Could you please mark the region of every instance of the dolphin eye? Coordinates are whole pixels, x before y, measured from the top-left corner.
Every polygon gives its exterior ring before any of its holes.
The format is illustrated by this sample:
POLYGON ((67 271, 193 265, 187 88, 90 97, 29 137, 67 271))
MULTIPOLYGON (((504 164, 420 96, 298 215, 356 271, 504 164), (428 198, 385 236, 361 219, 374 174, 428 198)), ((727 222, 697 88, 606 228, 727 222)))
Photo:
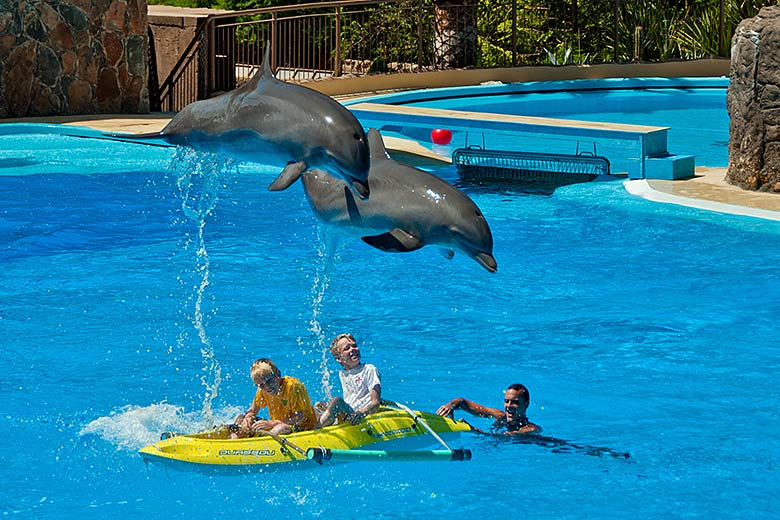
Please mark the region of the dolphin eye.
POLYGON ((355 133, 354 135, 353 133, 353 138, 356 140, 360 141, 361 140, 361 136, 357 133, 355 133))

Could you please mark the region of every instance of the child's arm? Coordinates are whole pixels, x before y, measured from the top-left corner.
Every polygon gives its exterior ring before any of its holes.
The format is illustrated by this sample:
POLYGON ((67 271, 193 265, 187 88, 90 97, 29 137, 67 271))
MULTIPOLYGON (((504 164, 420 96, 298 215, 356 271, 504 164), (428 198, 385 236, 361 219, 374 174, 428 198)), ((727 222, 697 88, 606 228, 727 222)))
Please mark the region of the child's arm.
POLYGON ((255 422, 256 416, 259 411, 259 407, 253 402, 249 409, 245 413, 240 425, 239 426, 243 428, 248 428, 255 422))
POLYGON ((295 412, 287 419, 289 422, 278 420, 256 420, 252 425, 252 429, 256 431, 268 431, 280 435, 288 434, 299 428, 304 419, 304 412, 295 412))
POLYGON ((356 410, 346 418, 353 424, 357 424, 367 415, 377 411, 381 403, 381 384, 376 384, 370 391, 370 400, 369 404, 362 408, 356 410))
POLYGON ((370 398, 371 400, 369 404, 366 408, 366 415, 372 413, 376 412, 380 406, 381 402, 381 385, 377 384, 371 389, 370 394, 370 398))
POLYGON ((306 422, 308 410, 314 420, 314 414, 308 392, 303 384, 299 380, 292 379, 292 382, 283 398, 287 401, 284 410, 279 417, 266 420, 255 421, 253 428, 257 430, 265 430, 277 434, 286 434, 301 430, 306 422))

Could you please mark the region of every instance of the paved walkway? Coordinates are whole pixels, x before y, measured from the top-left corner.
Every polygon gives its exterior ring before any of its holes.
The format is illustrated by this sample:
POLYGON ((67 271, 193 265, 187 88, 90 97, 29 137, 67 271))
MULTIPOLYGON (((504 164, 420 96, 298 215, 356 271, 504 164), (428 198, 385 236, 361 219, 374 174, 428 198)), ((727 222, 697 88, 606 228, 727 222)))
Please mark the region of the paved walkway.
MULTIPOLYGON (((774 220, 780 220, 780 194, 764 193, 743 190, 725 182, 725 168, 714 168, 698 167, 694 178, 687 180, 670 181, 654 180, 626 181, 626 188, 630 193, 653 201, 676 204, 729 213, 745 215, 774 220)), ((0 119, 0 123, 48 123, 85 126, 106 132, 144 133, 160 131, 170 119, 170 114, 151 114, 135 116, 71 116, 16 119, 0 119)), ((430 161, 448 161, 413 141, 394 138, 384 138, 388 149, 400 155, 409 155, 415 157, 415 163, 430 161)))
POLYGON ((780 220, 780 194, 748 191, 729 184, 725 181, 726 169, 698 167, 694 179, 672 181, 658 180, 641 180, 627 181, 625 185, 628 192, 656 202, 676 204, 708 210, 772 220, 780 220))

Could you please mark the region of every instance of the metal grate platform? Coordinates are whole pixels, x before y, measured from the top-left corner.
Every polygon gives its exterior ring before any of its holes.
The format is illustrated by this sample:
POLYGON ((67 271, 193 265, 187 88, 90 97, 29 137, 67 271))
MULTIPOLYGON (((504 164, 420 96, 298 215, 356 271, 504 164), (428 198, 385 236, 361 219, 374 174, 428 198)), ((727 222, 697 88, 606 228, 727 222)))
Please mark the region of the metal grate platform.
POLYGON ((459 148, 453 152, 452 161, 461 177, 476 180, 502 180, 539 181, 566 184, 589 181, 601 175, 610 175, 610 164, 607 158, 589 154, 578 154, 574 155, 522 152, 499 150, 488 150, 473 145, 466 148, 459 148))

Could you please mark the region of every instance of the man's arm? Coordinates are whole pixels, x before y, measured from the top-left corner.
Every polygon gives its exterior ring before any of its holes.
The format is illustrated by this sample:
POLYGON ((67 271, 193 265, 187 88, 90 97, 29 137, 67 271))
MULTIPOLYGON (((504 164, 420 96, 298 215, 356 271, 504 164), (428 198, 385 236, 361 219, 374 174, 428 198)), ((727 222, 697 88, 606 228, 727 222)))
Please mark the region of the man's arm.
POLYGON ((451 417, 456 409, 463 410, 473 415, 482 417, 491 418, 497 421, 505 419, 505 413, 501 410, 484 406, 461 397, 462 398, 456 398, 441 406, 437 411, 437 415, 447 416, 451 417))

